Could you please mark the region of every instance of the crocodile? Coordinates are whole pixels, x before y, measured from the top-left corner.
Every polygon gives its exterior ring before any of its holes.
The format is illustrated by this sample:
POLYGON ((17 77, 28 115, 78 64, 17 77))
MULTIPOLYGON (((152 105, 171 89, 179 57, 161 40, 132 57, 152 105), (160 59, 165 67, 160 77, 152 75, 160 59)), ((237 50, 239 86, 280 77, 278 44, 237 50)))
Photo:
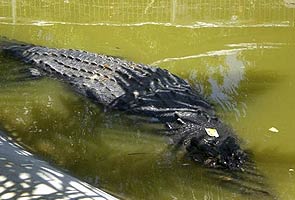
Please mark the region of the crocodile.
POLYGON ((188 156, 194 161, 210 168, 226 169, 232 171, 243 170, 243 166, 248 159, 248 155, 240 146, 240 142, 233 130, 217 116, 213 106, 200 94, 190 86, 188 82, 164 69, 143 64, 139 64, 119 58, 105 55, 97 54, 79 50, 51 48, 12 41, 6 41, 1 44, 0 48, 5 53, 19 59, 32 66, 31 71, 34 76, 49 76, 67 83, 77 92, 104 106, 108 109, 113 109, 123 111, 129 114, 147 117, 155 119, 166 127, 165 133, 171 140, 175 147, 181 147, 186 151, 188 156))

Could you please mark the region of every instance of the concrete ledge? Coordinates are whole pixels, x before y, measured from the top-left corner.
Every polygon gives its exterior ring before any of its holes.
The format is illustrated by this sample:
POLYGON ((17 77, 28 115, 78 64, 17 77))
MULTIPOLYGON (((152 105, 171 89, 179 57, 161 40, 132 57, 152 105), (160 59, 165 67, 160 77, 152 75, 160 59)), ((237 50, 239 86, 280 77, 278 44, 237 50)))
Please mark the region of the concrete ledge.
POLYGON ((78 179, 55 168, 48 163, 39 159, 35 156, 23 149, 20 145, 16 143, 3 132, 0 130, 0 199, 17 199, 21 200, 30 199, 75 199, 118 200, 116 198, 99 189, 79 180, 78 179))

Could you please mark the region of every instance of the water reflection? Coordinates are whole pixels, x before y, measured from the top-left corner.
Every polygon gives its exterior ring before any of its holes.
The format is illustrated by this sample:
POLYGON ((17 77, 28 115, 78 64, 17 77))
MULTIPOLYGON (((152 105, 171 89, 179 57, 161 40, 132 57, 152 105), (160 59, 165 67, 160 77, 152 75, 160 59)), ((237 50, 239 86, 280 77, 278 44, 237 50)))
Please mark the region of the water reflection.
POLYGON ((208 66, 208 74, 209 78, 208 81, 210 85, 211 89, 210 99, 219 104, 222 108, 227 110, 234 111, 238 118, 241 116, 241 112, 244 116, 246 113, 246 102, 238 102, 234 96, 239 95, 237 91, 241 81, 245 78, 244 73, 245 75, 245 66, 243 61, 239 59, 239 53, 233 53, 235 54, 225 56, 225 60, 224 65, 214 66, 208 66), (222 80, 218 80, 216 77, 216 74, 220 75, 222 80), (241 108, 238 104, 242 105, 241 108))
POLYGON ((185 73, 184 77, 202 94, 213 103, 217 105, 225 111, 234 113, 237 120, 242 117, 245 117, 247 113, 247 94, 250 90, 245 91, 243 87, 252 81, 252 76, 255 76, 255 79, 260 87, 252 88, 252 92, 259 90, 263 91, 266 89, 262 83, 268 80, 272 80, 274 85, 280 78, 274 71, 270 70, 255 74, 251 73, 256 67, 255 59, 268 50, 277 50, 286 46, 282 43, 265 43, 261 44, 253 43, 239 43, 237 44, 227 44, 225 49, 192 55, 187 56, 166 58, 153 62, 152 65, 159 65, 164 66, 169 69, 177 71, 181 68, 185 73), (180 68, 177 70, 175 69, 175 65, 180 68))
POLYGON ((25 24, 44 25, 57 24, 104 25, 141 25, 145 24, 172 25, 187 25, 191 27, 206 27, 259 26, 294 26, 294 10, 289 8, 294 8, 294 0, 270 0, 266 1, 243 0, 238 2, 233 0, 208 1, 178 0, 166 0, 162 1, 148 0, 143 0, 136 3, 131 0, 122 1, 116 0, 111 1, 105 0, 97 1, 87 1, 82 3, 77 0, 53 2, 46 0, 40 2, 32 1, 17 1, 14 0, 10 1, 0 1, 0 23, 7 24, 25 24))

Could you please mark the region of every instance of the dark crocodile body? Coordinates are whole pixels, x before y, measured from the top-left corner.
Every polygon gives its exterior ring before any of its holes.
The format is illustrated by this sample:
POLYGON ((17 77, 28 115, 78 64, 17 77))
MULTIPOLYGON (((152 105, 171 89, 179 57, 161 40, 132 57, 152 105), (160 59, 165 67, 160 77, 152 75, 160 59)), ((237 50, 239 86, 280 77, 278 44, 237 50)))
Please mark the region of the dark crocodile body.
POLYGON ((215 114, 213 107, 200 96, 187 82, 180 78, 163 69, 127 61, 109 56, 101 55, 78 50, 73 50, 57 49, 16 43, 2 44, 3 51, 21 59, 25 62, 31 64, 43 75, 53 77, 68 83, 79 93, 92 99, 96 102, 110 108, 124 111, 130 114, 139 115, 156 118, 167 127, 167 133, 172 138, 176 146, 184 146, 187 150, 189 156, 194 160, 208 166, 216 168, 225 168, 233 170, 242 169, 244 163, 246 159, 246 155, 240 148, 237 140, 231 129, 220 120, 215 114), (213 136, 208 133, 207 129, 215 129, 218 135, 213 136))

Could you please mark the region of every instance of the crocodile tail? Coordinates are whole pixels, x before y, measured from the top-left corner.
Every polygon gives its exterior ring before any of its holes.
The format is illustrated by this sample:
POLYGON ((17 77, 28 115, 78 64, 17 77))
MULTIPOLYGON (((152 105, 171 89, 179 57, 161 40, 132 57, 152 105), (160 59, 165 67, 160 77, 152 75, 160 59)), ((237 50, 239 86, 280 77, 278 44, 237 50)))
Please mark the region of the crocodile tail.
POLYGON ((20 58, 23 58, 23 52, 30 48, 34 46, 34 45, 29 44, 21 42, 15 40, 11 40, 5 37, 0 37, 0 52, 2 52, 9 55, 20 58))

